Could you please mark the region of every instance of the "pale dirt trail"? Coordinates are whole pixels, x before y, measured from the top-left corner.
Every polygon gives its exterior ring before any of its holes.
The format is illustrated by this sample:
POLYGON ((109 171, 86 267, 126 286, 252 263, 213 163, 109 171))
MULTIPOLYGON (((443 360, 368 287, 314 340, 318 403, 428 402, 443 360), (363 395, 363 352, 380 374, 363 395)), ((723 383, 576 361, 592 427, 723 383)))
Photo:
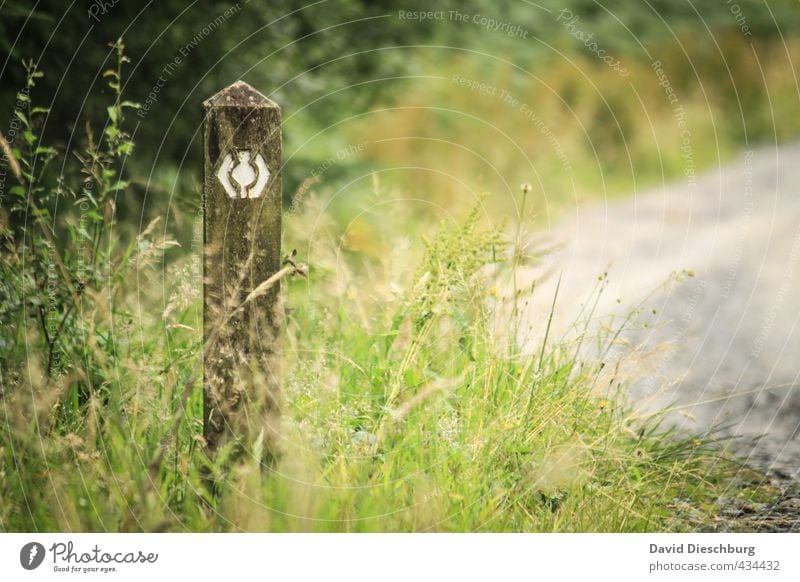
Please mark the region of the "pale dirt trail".
POLYGON ((738 452, 749 461, 780 474, 800 478, 800 144, 756 150, 722 168, 700 175, 693 186, 685 180, 619 201, 586 207, 565 218, 552 228, 547 236, 562 247, 546 256, 540 266, 521 268, 518 273, 518 288, 527 288, 547 269, 555 273, 540 284, 520 317, 522 330, 530 330, 522 341, 533 350, 539 343, 559 273, 562 277, 552 335, 560 337, 580 315, 582 305, 591 299, 598 275, 607 272, 607 286, 600 298, 592 325, 594 329, 614 318, 618 324, 643 299, 643 309, 622 339, 646 351, 658 346, 657 352, 640 363, 630 394, 639 407, 652 410, 675 404, 680 408, 668 416, 670 422, 697 432, 723 425, 722 434, 737 436, 738 452), (682 282, 658 289, 672 271, 691 269, 696 275, 682 282))

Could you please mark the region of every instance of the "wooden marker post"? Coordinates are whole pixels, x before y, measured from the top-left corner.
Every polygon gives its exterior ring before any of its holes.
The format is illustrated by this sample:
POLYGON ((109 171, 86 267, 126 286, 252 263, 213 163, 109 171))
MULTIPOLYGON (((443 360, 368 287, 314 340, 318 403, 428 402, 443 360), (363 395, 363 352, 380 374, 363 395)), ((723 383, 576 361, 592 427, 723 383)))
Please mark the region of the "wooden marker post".
POLYGON ((204 434, 209 450, 213 452, 226 438, 235 437, 248 447, 257 442, 274 443, 279 417, 278 337, 281 325, 279 309, 279 281, 256 298, 245 301, 250 293, 279 270, 281 261, 281 115, 279 106, 244 82, 238 81, 204 102, 204 346, 204 434))

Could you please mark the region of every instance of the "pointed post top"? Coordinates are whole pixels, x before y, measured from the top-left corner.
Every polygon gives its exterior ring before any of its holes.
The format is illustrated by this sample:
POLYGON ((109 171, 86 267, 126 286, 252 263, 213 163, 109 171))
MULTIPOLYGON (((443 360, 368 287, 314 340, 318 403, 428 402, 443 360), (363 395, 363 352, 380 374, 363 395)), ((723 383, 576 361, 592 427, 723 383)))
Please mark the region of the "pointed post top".
POLYGON ((230 85, 203 102, 204 107, 207 109, 213 107, 235 107, 258 108, 272 108, 279 109, 278 105, 244 81, 239 80, 230 85))

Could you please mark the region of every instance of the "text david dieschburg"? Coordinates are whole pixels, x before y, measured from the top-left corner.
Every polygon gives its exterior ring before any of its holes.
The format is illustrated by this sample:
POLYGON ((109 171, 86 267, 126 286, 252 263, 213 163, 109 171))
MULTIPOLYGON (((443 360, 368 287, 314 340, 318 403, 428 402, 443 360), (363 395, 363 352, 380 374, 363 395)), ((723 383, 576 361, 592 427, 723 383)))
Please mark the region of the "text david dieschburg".
POLYGON ((693 543, 661 545, 651 543, 649 546, 649 553, 654 554, 727 554, 725 555, 742 554, 751 557, 755 556, 755 546, 736 546, 729 544, 704 545, 693 543))

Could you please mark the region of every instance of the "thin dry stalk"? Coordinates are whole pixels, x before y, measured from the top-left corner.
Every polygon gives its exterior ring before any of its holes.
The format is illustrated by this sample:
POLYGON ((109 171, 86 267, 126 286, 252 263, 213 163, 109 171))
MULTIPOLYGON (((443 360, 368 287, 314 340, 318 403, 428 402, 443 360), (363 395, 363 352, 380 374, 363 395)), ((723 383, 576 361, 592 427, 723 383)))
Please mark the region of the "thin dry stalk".
POLYGON ((21 168, 12 151, 10 145, 1 132, 0 133, 0 148, 7 159, 12 172, 19 183, 24 184, 23 177, 21 168))
MULTIPOLYGON (((209 335, 206 341, 201 354, 184 384, 181 399, 182 404, 175 416, 172 428, 167 434, 175 434, 186 409, 186 403, 196 381, 205 360, 211 349, 215 345, 221 330, 234 315, 239 312, 250 302, 266 293, 283 278, 295 274, 306 276, 308 269, 306 265, 295 263, 290 257, 285 260, 287 265, 260 284, 234 309, 221 318, 209 335)), ((162 445, 157 456, 150 465, 151 474, 155 473, 163 460, 167 447, 162 445)))

